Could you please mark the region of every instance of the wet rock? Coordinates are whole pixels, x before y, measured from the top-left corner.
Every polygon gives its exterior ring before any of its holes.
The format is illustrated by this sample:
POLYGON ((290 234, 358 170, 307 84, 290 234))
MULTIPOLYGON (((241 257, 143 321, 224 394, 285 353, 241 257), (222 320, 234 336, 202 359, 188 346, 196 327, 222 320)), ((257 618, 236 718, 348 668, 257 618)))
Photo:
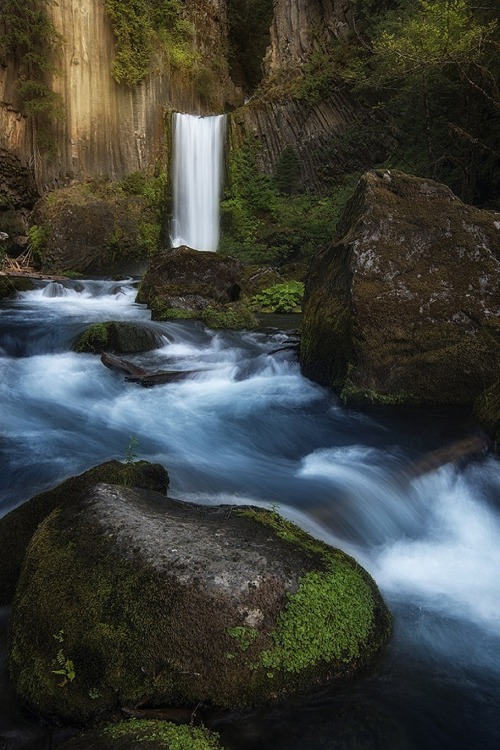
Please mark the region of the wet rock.
POLYGON ((498 445, 500 441, 500 381, 496 381, 492 386, 479 395, 474 404, 473 411, 476 418, 482 426, 495 441, 498 445))
POLYGON ((484 388, 496 381, 500 360, 500 214, 465 205, 444 185, 391 170, 367 172, 362 178, 347 207, 333 245, 316 256, 307 282, 301 345, 301 366, 305 375, 322 384, 335 388, 347 402, 470 404, 484 388))
POLYGON ((251 328, 257 326, 257 321, 242 298, 242 286, 244 282, 244 268, 240 262, 232 258, 223 257, 214 253, 197 251, 183 246, 159 253, 152 259, 138 291, 137 301, 149 305, 153 319, 163 320, 196 318, 201 320, 208 326, 214 328, 251 328))
POLYGON ((0 519, 0 547, 3 551, 0 573, 0 605, 10 604, 13 598, 26 549, 37 527, 54 509, 74 501, 89 487, 100 481, 137 486, 163 493, 167 492, 169 481, 167 471, 160 465, 142 461, 124 464, 117 461, 110 461, 99 465, 75 477, 71 477, 50 490, 36 495, 0 519))
POLYGON ((373 660, 390 633, 390 616, 373 580, 353 559, 306 534, 273 512, 250 507, 204 506, 175 501, 157 493, 136 488, 97 483, 71 503, 54 511, 39 527, 30 544, 13 607, 10 670, 20 697, 34 712, 79 722, 88 721, 124 706, 195 706, 199 703, 236 707, 278 698, 321 681, 349 679, 373 660))
POLYGON ((32 280, 26 277, 16 276, 0 275, 0 299, 2 299, 15 296, 18 291, 28 291, 33 289, 34 287, 32 280))
POLYGON ((75 352, 99 353, 106 350, 118 353, 130 354, 148 351, 163 346, 163 341, 157 333, 143 325, 127 322, 111 321, 102 323, 93 324, 78 337, 72 347, 75 352))

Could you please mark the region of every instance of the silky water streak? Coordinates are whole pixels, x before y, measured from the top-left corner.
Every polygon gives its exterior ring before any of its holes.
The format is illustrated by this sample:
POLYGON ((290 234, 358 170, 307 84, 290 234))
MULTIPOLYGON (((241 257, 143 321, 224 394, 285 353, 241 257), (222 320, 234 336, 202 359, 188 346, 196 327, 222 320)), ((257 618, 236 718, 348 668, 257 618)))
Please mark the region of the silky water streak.
POLYGON ((226 123, 225 115, 202 117, 186 114, 174 113, 173 118, 173 215, 171 231, 171 243, 174 248, 184 245, 197 250, 216 252, 219 239, 219 219, 226 123))

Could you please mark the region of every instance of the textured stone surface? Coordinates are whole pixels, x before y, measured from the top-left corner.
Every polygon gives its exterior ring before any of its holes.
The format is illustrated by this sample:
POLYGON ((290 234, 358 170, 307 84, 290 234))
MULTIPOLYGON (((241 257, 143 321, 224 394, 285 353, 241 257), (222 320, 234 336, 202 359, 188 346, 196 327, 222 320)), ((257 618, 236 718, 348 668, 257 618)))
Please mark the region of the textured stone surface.
POLYGON ((471 403, 482 390, 496 380, 500 361, 500 215, 465 205, 444 185, 393 171, 371 171, 363 176, 347 207, 334 244, 315 257, 306 289, 301 357, 303 372, 317 382, 335 387, 347 399, 370 399, 406 402, 471 403))
POLYGON ((44 520, 29 545, 12 612, 11 671, 20 696, 34 711, 82 722, 120 706, 155 705, 195 705, 199 702, 233 706, 268 700, 324 680, 350 677, 372 660, 390 633, 390 616, 372 579, 351 557, 312 538, 270 511, 228 506, 204 506, 170 500, 156 492, 99 483, 44 520))

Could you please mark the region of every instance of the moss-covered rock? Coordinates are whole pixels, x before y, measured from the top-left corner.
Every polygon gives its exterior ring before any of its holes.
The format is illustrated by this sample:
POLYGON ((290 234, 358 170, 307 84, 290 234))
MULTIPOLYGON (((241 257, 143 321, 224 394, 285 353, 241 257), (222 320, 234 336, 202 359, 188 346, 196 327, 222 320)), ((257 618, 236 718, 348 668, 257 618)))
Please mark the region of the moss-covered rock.
POLYGON ((42 198, 35 207, 34 220, 43 233, 43 245, 37 248, 43 273, 62 273, 70 271, 88 275, 135 275, 141 273, 147 265, 149 254, 157 250, 160 234, 160 229, 157 217, 143 196, 129 194, 118 184, 104 180, 78 184, 53 191, 42 198), (151 241, 154 234, 157 241, 151 241))
POLYGON ((2 299, 14 296, 18 291, 28 291, 34 288, 32 280, 26 277, 14 276, 0 276, 0 299, 2 299))
POLYGON ((239 706, 278 698, 321 681, 352 677, 372 661, 390 634, 390 616, 373 580, 353 559, 306 534, 271 511, 248 508, 200 506, 168 500, 157 493, 99 483, 76 502, 54 511, 38 528, 27 553, 12 612, 10 670, 21 699, 37 713, 83 722, 117 708, 142 704, 195 705, 202 701, 221 706, 239 706))
POLYGON ((322 384, 334 387, 349 402, 471 404, 480 392, 497 379, 500 362, 500 215, 465 205, 444 185, 391 170, 371 172, 364 175, 348 205, 333 245, 316 255, 306 287, 301 347, 301 363, 304 374, 322 384))
POLYGON ((196 251, 186 247, 180 247, 157 254, 152 260, 138 290, 137 301, 149 305, 154 320, 199 319, 210 327, 221 328, 251 328, 256 326, 257 322, 242 296, 244 269, 240 262, 232 258, 223 257, 214 253, 196 251))
POLYGON ((223 750, 216 734, 206 729, 183 725, 177 725, 169 722, 132 719, 132 720, 110 724, 102 729, 86 733, 65 742, 59 746, 61 750, 133 750, 133 748, 147 748, 147 750, 223 750))
POLYGON ((99 353, 105 350, 126 354, 138 353, 151 350, 162 346, 161 337, 149 328, 143 325, 134 323, 117 321, 92 324, 76 339, 72 347, 75 352, 99 353))
POLYGON ((0 547, 3 551, 2 562, 0 569, 0 605, 10 604, 14 594, 26 549, 37 527, 54 509, 75 501, 80 495, 97 482, 106 482, 131 486, 136 486, 166 494, 169 482, 168 474, 160 464, 151 464, 145 461, 122 463, 118 461, 108 461, 93 468, 76 477, 71 477, 50 490, 38 494, 0 519, 0 547))

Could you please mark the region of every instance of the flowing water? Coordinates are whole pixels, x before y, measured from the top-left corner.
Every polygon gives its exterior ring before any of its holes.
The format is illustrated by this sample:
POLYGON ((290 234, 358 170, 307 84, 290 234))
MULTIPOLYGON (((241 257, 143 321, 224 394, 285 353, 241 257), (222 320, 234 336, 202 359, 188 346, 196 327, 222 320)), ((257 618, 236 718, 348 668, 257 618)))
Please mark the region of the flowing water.
MULTIPOLYGON (((428 452, 466 434, 471 429, 466 415, 410 410, 360 412, 344 408, 331 393, 302 377, 286 332, 270 328, 252 332, 214 332, 195 322, 152 323, 145 307, 135 304, 135 283, 129 281, 40 282, 38 288, 0 306, 1 514, 38 492, 109 458, 124 459, 131 435, 138 439, 138 457, 162 463, 170 473, 172 497, 207 503, 251 503, 274 507, 319 537, 353 554, 374 576, 395 616, 395 636, 373 673, 339 690, 326 686, 282 705, 209 716, 209 722, 230 750, 352 750, 360 748, 387 750, 498 750, 500 740, 500 462, 488 455, 460 467, 449 465, 416 476, 412 468, 428 452), (145 389, 104 368, 98 356, 70 352, 72 340, 92 322, 109 319, 142 321, 162 335, 163 347, 132 359, 153 369, 197 370, 185 380, 145 389)), ((21 714, 3 677, 0 681, 0 748, 48 748, 46 730, 36 728, 21 714)))
POLYGON ((175 113, 173 119, 173 216, 171 232, 171 243, 174 248, 183 245, 202 251, 216 251, 219 239, 219 209, 222 181, 223 157, 225 140, 226 120, 224 115, 200 117, 194 115, 175 113))

